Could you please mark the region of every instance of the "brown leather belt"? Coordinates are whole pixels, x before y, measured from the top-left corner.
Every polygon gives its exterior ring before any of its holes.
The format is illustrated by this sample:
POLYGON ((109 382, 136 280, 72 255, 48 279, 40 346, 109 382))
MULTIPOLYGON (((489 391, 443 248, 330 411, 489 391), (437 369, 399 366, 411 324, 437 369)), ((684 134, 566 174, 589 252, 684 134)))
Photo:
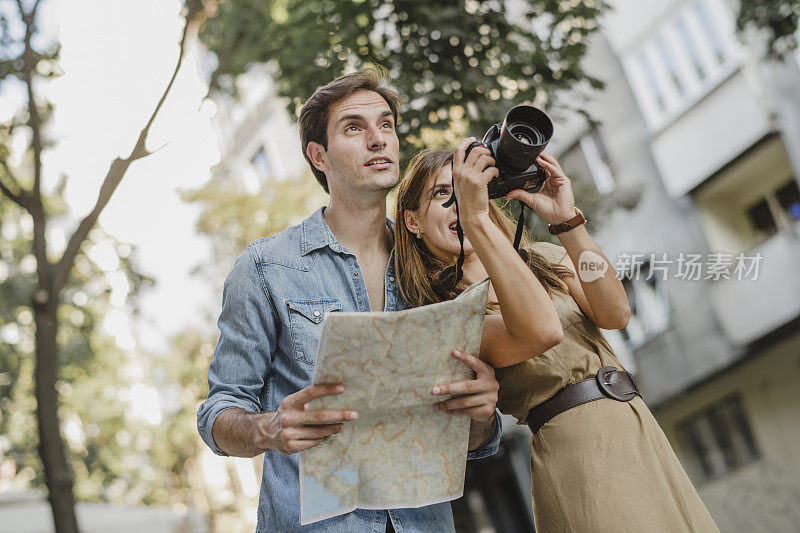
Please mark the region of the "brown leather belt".
POLYGON ((611 366, 605 366, 600 369, 595 377, 565 386, 552 397, 532 409, 526 419, 527 424, 535 435, 542 426, 557 415, 580 405, 593 401, 605 398, 609 398, 621 401, 630 401, 637 395, 642 397, 630 373, 611 366))

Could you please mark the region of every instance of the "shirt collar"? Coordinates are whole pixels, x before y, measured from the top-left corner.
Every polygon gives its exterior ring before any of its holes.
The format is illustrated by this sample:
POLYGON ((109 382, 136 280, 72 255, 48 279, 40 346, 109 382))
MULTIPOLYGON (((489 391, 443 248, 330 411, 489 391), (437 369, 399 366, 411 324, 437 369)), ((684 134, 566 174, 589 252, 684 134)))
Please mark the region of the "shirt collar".
MULTIPOLYGON (((323 215, 324 205, 316 211, 301 224, 302 233, 301 250, 301 255, 306 255, 315 250, 328 246, 335 252, 341 253, 346 251, 340 244, 330 229, 323 215)), ((386 224, 394 234, 395 224, 391 218, 387 217, 386 224)))

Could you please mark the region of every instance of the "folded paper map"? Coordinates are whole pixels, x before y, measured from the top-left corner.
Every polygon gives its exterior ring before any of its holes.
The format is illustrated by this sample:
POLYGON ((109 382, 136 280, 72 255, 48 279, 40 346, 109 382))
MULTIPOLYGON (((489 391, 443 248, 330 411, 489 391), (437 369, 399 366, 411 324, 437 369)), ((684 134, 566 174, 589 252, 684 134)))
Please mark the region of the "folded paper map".
POLYGON ((442 399, 431 392, 434 385, 473 379, 472 370, 451 355, 454 348, 477 355, 479 349, 488 291, 488 280, 472 286, 454 300, 398 312, 330 313, 325 317, 315 363, 314 384, 343 383, 345 393, 316 399, 309 404, 308 409, 351 409, 358 412, 358 420, 344 423, 344 429, 317 446, 300 452, 300 523, 307 524, 357 509, 384 509, 418 507, 459 498, 463 492, 470 419, 462 415, 451 415, 433 410, 433 404, 442 399))

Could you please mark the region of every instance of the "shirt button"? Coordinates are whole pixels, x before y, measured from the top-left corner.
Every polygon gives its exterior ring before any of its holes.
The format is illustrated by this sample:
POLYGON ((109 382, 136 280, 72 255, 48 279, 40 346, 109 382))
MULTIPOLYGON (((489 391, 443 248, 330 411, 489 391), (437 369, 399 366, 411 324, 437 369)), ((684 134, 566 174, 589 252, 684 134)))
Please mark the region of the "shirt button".
POLYGON ((320 312, 315 310, 313 313, 313 316, 318 317, 320 316, 320 312))
POLYGON ((356 277, 358 277, 359 273, 357 272, 353 272, 353 276, 356 277))
POLYGON ((389 276, 389 280, 390 282, 394 282, 395 280, 396 279, 392 276, 389 276))

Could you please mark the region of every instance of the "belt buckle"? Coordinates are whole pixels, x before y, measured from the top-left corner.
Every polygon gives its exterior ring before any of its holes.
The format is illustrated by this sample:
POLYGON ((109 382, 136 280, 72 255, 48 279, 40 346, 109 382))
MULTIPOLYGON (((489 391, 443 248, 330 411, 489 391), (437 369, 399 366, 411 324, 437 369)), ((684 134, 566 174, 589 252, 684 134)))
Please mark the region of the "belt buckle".
POLYGON ((616 400, 626 402, 631 400, 636 396, 636 392, 621 394, 614 391, 606 380, 608 374, 619 371, 616 367, 610 366, 605 366, 600 368, 596 377, 596 381, 601 391, 607 396, 616 400))

